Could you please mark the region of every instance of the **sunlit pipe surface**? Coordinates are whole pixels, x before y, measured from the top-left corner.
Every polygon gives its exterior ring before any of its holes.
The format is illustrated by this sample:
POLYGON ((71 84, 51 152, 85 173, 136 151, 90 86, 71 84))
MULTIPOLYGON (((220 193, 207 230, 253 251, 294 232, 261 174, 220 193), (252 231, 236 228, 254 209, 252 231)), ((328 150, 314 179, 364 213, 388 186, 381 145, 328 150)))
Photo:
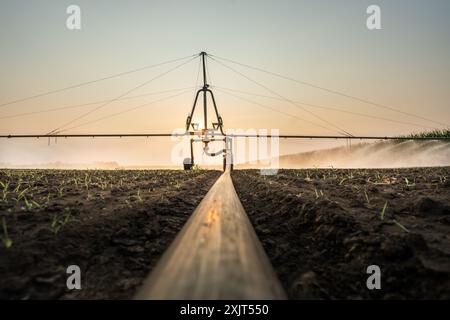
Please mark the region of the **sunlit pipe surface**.
POLYGON ((229 169, 227 169, 216 182, 196 209, 186 224, 137 293, 134 299, 284 299, 286 296, 258 239, 237 195, 232 182, 229 169))

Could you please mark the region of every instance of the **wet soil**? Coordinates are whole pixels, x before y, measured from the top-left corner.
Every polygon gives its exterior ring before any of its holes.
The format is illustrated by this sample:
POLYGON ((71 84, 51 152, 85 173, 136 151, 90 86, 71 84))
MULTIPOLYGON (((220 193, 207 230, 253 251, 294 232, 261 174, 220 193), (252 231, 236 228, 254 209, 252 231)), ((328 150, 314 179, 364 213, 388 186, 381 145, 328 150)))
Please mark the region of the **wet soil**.
POLYGON ((0 170, 0 233, 2 241, 0 245, 0 299, 126 299, 131 297, 164 252, 195 208, 219 176, 219 171, 87 171, 49 170, 0 170), (68 290, 66 284, 68 276, 66 270, 69 265, 78 265, 81 270, 81 290, 68 290))
POLYGON ((281 170, 275 176, 264 176, 257 170, 233 171, 232 176, 237 193, 290 299, 450 299, 450 167, 437 168, 386 169, 380 170, 346 170, 324 169, 302 170, 281 170), (369 276, 366 269, 371 265, 378 265, 381 271, 381 289, 369 290, 366 283, 369 276))

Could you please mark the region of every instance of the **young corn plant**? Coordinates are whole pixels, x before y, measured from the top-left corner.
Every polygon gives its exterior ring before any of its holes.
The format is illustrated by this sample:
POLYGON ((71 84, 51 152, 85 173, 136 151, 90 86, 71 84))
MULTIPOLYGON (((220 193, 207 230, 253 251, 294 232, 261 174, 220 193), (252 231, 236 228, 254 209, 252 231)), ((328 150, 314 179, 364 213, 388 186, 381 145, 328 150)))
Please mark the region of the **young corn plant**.
POLYGON ((20 189, 21 185, 21 182, 20 179, 16 187, 17 188, 14 188, 13 192, 16 193, 18 193, 20 189))
POLYGON ((45 206, 49 206, 51 202, 51 200, 52 194, 50 193, 48 193, 46 197, 46 199, 45 206))
POLYGON ((84 184, 85 189, 88 190, 89 190, 89 188, 90 180, 91 180, 88 173, 85 173, 84 184))
POLYGON ((320 199, 319 198, 324 196, 323 191, 321 190, 317 190, 317 188, 314 189, 315 193, 316 199, 320 199))
POLYGON ((57 189, 59 197, 62 197, 64 194, 64 186, 59 186, 61 187, 57 187, 59 188, 57 189))
POLYGON ((9 193, 9 188, 10 182, 1 182, 0 180, 0 184, 3 190, 2 191, 2 201, 6 203, 7 203, 7 197, 9 193))
POLYGON ((399 222, 395 219, 394 219, 391 221, 404 231, 408 233, 409 233, 409 230, 399 222))
POLYGON ((143 200, 141 196, 141 192, 140 189, 138 189, 137 194, 135 196, 136 202, 139 203, 143 203, 143 200))
POLYGON ((370 199, 368 194, 367 191, 364 191, 364 195, 366 200, 367 205, 370 205, 370 199))
POLYGON ((106 190, 107 186, 108 188, 108 183, 105 181, 101 181, 99 185, 100 185, 101 190, 106 190))
POLYGON ((407 188, 415 186, 415 182, 412 182, 412 184, 406 176, 404 179, 405 181, 406 187, 409 187, 407 188))
POLYGON ((380 213, 380 217, 381 221, 384 221, 386 210, 388 206, 388 202, 386 201, 380 213))
POLYGON ((24 198, 24 201, 25 207, 22 207, 22 209, 27 211, 31 211, 33 207, 33 204, 26 199, 28 198, 24 198))
POLYGON ((34 200, 29 200, 25 197, 24 196, 24 201, 25 207, 22 207, 23 210, 30 211, 34 208, 39 208, 42 206, 34 200))
POLYGON ((125 202, 127 204, 128 208, 132 209, 133 207, 131 201, 128 199, 126 199, 125 202))
POLYGON ((58 222, 59 221, 56 212, 53 216, 52 221, 50 227, 51 231, 55 234, 57 234, 59 232, 60 226, 58 222))
POLYGON ((89 201, 95 198, 88 189, 87 191, 87 198, 86 196, 87 201, 89 201))
POLYGON ((51 222, 50 229, 55 235, 57 235, 63 226, 70 222, 71 220, 71 215, 70 213, 66 213, 63 217, 64 218, 59 218, 57 214, 54 214, 51 222))
POLYGON ((74 178, 73 181, 76 189, 78 189, 79 184, 78 183, 78 179, 76 178, 74 178))
POLYGON ((178 181, 176 181, 175 186, 175 187, 178 191, 181 187, 182 186, 180 182, 178 181))
POLYGON ((17 201, 19 201, 24 198, 25 198, 25 194, 26 194, 29 188, 24 189, 22 192, 20 192, 17 198, 17 201))
POLYGON ((34 200, 30 200, 31 204, 36 208, 41 208, 42 206, 42 205, 38 203, 38 202, 34 200))
POLYGON ((310 176, 309 171, 306 172, 305 181, 307 181, 308 182, 312 180, 310 176))
POLYGON ((13 242, 9 237, 7 227, 7 225, 4 217, 2 217, 2 223, 3 235, 2 240, 4 245, 6 249, 8 249, 12 246, 13 242))

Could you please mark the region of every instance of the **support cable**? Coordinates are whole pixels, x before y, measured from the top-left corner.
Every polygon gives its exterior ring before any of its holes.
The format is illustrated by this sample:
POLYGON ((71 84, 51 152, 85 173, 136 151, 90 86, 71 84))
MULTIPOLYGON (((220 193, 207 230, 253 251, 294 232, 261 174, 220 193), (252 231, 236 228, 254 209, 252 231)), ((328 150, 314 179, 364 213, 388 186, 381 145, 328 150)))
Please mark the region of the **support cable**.
POLYGON ((49 132, 48 134, 52 134, 64 131, 64 128, 73 123, 89 115, 98 110, 103 108, 108 105, 112 102, 116 101, 121 98, 126 96, 132 92, 166 75, 183 66, 197 58, 197 55, 189 60, 177 65, 166 71, 162 73, 127 91, 121 94, 117 97, 113 99, 109 100, 103 104, 71 120, 49 132))
POLYGON ((243 77, 261 87, 275 95, 276 95, 296 107, 301 109, 317 118, 318 119, 324 122, 338 130, 339 133, 342 133, 347 136, 352 136, 352 134, 343 129, 329 121, 317 115, 309 110, 308 110, 302 106, 283 96, 264 85, 245 75, 231 67, 224 64, 224 63, 213 58, 210 58, 214 61, 243 77))
POLYGON ((257 102, 225 91, 216 87, 216 90, 227 95, 232 96, 243 101, 245 101, 261 107, 270 110, 296 119, 302 121, 309 123, 313 125, 324 129, 331 132, 335 132, 335 131, 329 128, 316 123, 302 118, 292 114, 283 111, 257 102))
POLYGON ((71 127, 64 130, 64 131, 68 131, 77 128, 90 124, 91 124, 124 114, 129 112, 134 111, 153 104, 171 99, 182 95, 190 92, 190 87, 189 89, 182 92, 164 98, 158 99, 153 101, 138 105, 128 109, 118 112, 102 117, 77 125, 71 127))
MULTIPOLYGON (((106 102, 111 99, 106 100, 102 100, 91 102, 66 106, 49 108, 47 109, 36 111, 8 115, 0 117, 0 120, 5 119, 17 118, 30 115, 41 114, 47 113, 78 108, 86 106, 94 105, 106 102)), ((186 87, 180 88, 147 93, 125 97, 115 100, 120 101, 133 99, 151 95, 157 95, 172 92, 176 92, 194 88, 196 87, 186 87)))
POLYGON ((321 86, 304 81, 299 80, 257 67, 242 63, 229 59, 209 54, 209 56, 251 69, 268 74, 287 80, 291 81, 307 86, 341 96, 357 101, 377 107, 385 109, 405 115, 406 115, 447 127, 450 125, 444 123, 415 114, 408 112, 403 111, 397 108, 383 104, 378 103, 371 101, 368 99, 362 98, 344 93, 336 90, 331 89, 321 86))
POLYGON ((62 88, 49 91, 30 96, 18 99, 0 104, 0 108, 13 104, 37 98, 56 93, 84 86, 106 80, 137 72, 172 63, 187 59, 193 57, 197 57, 197 53, 196 55, 192 55, 180 58, 170 60, 156 64, 150 65, 135 69, 115 74, 97 79, 76 84, 62 88))
MULTIPOLYGON (((435 127, 431 127, 415 123, 391 119, 372 115, 368 114, 351 111, 346 110, 342 110, 341 108, 326 106, 307 103, 299 101, 293 100, 295 102, 307 106, 315 108, 319 108, 344 113, 350 114, 363 117, 391 122, 396 123, 430 129, 435 129, 435 127)), ((258 94, 240 90, 223 87, 215 86, 214 87, 216 90, 229 91, 243 94, 252 96, 278 100, 279 101, 283 101, 283 99, 277 97, 258 94)))

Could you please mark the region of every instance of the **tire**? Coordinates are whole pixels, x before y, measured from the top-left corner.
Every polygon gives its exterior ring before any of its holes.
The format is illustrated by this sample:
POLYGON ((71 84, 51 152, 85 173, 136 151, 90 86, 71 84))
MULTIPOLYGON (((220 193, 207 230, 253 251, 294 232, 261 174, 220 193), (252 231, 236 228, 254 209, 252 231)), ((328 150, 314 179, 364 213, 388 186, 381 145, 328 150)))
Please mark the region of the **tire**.
POLYGON ((192 158, 185 158, 183 162, 184 171, 185 170, 191 170, 193 166, 191 159, 192 158))

